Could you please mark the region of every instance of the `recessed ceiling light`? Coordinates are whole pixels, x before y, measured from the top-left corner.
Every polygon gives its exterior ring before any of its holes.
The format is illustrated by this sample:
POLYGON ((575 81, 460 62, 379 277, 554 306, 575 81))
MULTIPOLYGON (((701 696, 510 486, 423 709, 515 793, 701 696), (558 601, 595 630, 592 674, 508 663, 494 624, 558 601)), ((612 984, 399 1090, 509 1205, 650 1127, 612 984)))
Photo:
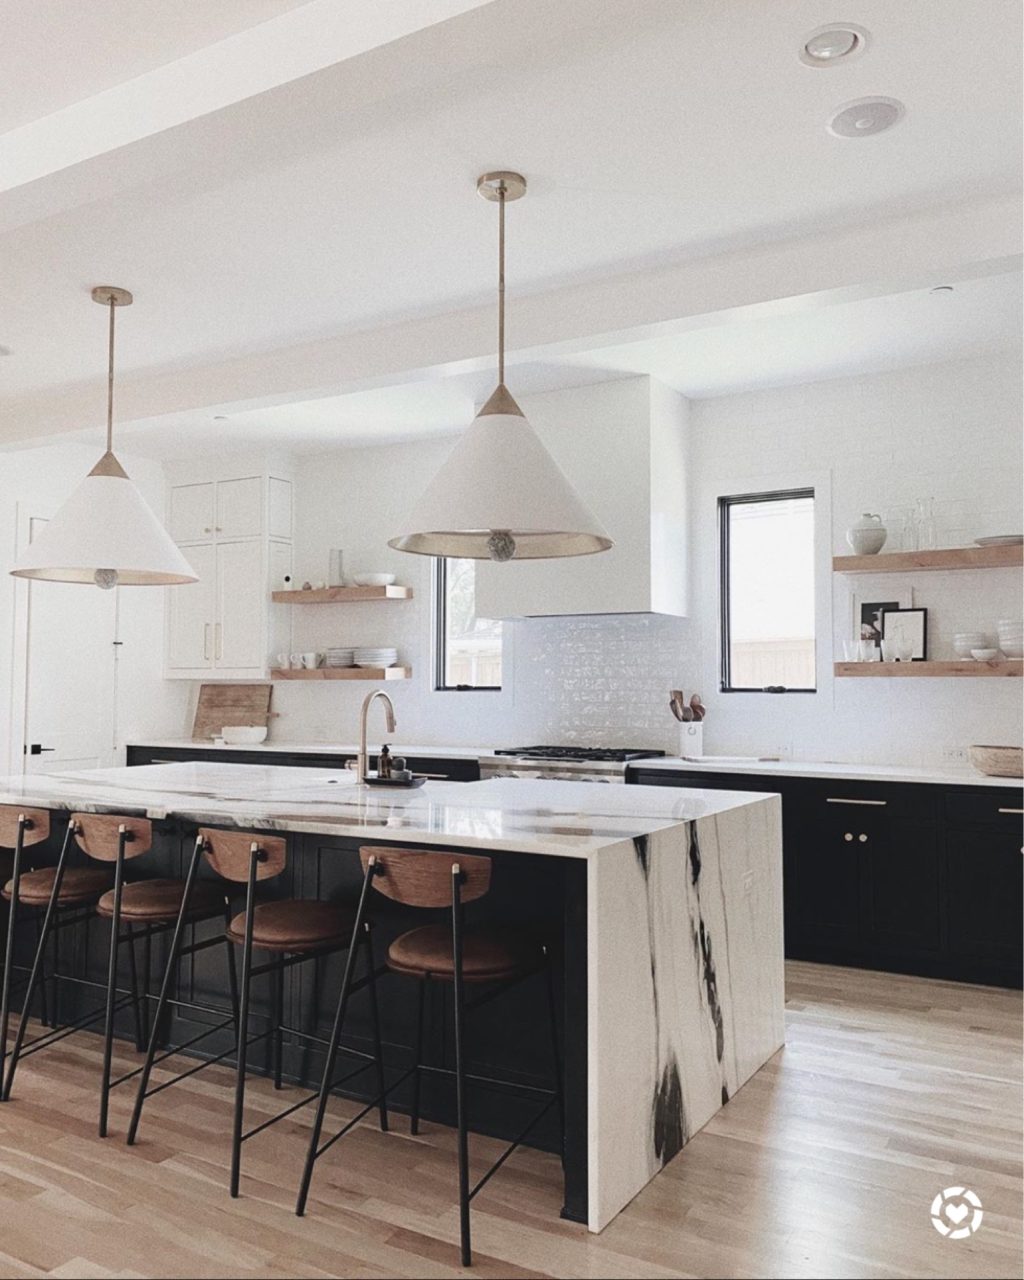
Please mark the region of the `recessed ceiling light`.
POLYGON ((847 61, 862 54, 866 50, 870 37, 866 29, 851 23, 834 23, 814 29, 803 41, 799 54, 800 59, 807 65, 814 67, 831 66, 842 60, 847 61))
POLYGON ((828 131, 835 136, 843 138, 857 138, 879 133, 898 123, 905 113, 905 106, 896 99, 885 97, 868 97, 848 103, 836 109, 827 122, 828 131))

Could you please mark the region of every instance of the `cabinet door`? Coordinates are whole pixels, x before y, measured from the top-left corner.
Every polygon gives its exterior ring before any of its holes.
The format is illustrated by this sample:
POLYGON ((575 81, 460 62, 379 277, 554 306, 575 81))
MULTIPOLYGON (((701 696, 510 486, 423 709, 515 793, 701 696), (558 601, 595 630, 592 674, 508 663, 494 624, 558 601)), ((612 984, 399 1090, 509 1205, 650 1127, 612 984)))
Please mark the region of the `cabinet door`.
POLYGON ((210 668, 213 662, 216 559, 213 545, 206 544, 188 547, 187 559, 200 579, 196 582, 166 588, 168 604, 168 636, 167 665, 169 670, 210 668))
POLYGON ((173 486, 170 495, 170 532, 173 539, 180 543, 210 540, 214 532, 215 487, 213 482, 173 486))
POLYGON ((988 826, 950 826, 947 831, 946 851, 949 892, 947 908, 948 944, 952 955, 981 963, 1008 964, 1019 974, 1022 957, 1022 896, 1024 882, 1020 828, 1006 824, 988 826))
POLYGON ((218 537, 229 538, 256 537, 262 532, 262 481, 260 477, 247 477, 239 479, 218 482, 216 489, 216 519, 215 526, 218 537))
POLYGON ((868 837, 862 848, 864 875, 864 941, 882 968, 886 959, 908 961, 937 956, 941 949, 943 880, 937 823, 894 818, 885 823, 861 824, 868 837))
MULTIPOLYGON (((860 907, 860 861, 863 842, 858 838, 867 832, 859 814, 844 813, 814 817, 805 810, 794 822, 787 819, 785 834, 785 873, 791 881, 787 898, 793 913, 786 921, 787 938, 800 943, 823 947, 825 959, 834 951, 854 952, 861 946, 860 907)), ((807 948, 799 954, 809 955, 807 948)))
POLYGON ((219 543, 216 548, 216 563, 217 605, 214 632, 214 665, 218 670, 263 668, 266 658, 263 620, 265 616, 267 588, 264 577, 262 545, 258 542, 219 543))

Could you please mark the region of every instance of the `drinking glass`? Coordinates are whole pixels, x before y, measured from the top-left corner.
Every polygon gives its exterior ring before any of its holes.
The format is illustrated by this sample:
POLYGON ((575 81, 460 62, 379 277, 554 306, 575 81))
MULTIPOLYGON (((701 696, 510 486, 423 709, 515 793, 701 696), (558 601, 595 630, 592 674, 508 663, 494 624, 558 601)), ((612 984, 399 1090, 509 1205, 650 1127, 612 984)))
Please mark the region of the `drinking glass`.
POLYGON ((937 529, 934 511, 934 498, 918 498, 916 506, 915 520, 917 535, 917 550, 927 550, 934 549, 937 544, 937 529))

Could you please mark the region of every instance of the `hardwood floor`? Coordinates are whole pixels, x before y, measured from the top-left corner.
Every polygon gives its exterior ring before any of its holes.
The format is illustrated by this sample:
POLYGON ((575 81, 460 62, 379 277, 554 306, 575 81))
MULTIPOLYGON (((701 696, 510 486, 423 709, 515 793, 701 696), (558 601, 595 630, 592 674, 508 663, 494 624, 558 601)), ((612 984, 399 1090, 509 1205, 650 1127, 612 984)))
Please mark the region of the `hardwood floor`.
MULTIPOLYGON (((787 965, 787 1045, 600 1237, 559 1219, 559 1172, 555 1158, 531 1151, 518 1152, 474 1201, 475 1275, 579 1277, 996 1277, 1021 1275, 1021 1002, 1019 993, 797 963, 787 965), (945 1240, 931 1225, 929 1207, 936 1192, 951 1184, 972 1187, 984 1204, 984 1223, 968 1240, 945 1240)), ((137 1148, 122 1143, 131 1099, 124 1089, 113 1094, 111 1139, 96 1138, 97 1037, 81 1033, 23 1063, 11 1103, 0 1107, 0 1277, 431 1277, 458 1276, 453 1134, 430 1127, 418 1138, 360 1127, 320 1162, 306 1219, 291 1212, 309 1119, 286 1121, 245 1145, 241 1199, 231 1202, 226 1191, 232 1074, 217 1066, 149 1101, 137 1148)), ((260 1079, 252 1081, 250 1121, 281 1107, 283 1098, 260 1079)), ((481 1165, 497 1144, 474 1138, 481 1165)))

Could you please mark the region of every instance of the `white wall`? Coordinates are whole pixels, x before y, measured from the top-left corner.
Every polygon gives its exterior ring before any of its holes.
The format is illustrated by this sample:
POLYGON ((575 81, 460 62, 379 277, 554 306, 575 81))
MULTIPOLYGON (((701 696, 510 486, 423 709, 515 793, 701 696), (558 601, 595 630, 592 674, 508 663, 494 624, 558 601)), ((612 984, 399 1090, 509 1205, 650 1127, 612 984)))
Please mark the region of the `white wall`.
MULTIPOLYGON (((96 461, 99 451, 96 447, 71 444, 0 453, 0 773, 20 771, 20 731, 24 685, 23 648, 16 631, 24 625, 24 603, 30 584, 8 576, 15 553, 19 510, 39 516, 51 516, 96 461)), ((182 731, 188 687, 162 680, 164 590, 157 588, 119 588, 116 705, 108 723, 111 732, 107 762, 121 763, 124 743, 182 731)), ((122 462, 156 512, 163 512, 164 489, 163 470, 157 463, 123 454, 122 462)), ((67 645, 75 645, 74 604, 76 593, 94 588, 39 583, 38 590, 67 592, 68 610, 67 645)), ((64 699, 71 715, 75 704, 75 687, 54 689, 54 697, 64 699)))
MULTIPOLYGON (((695 402, 691 414, 692 617, 682 620, 657 615, 533 619, 507 624, 506 686, 500 694, 433 692, 429 561, 389 550, 385 539, 451 447, 448 439, 334 452, 300 460, 296 476, 296 577, 326 578, 329 547, 343 547, 348 572, 385 568, 416 589, 413 602, 294 609, 294 648, 322 648, 331 643, 395 643, 415 678, 388 686, 399 716, 398 742, 510 745, 540 742, 644 745, 674 750, 678 733, 666 705, 670 687, 701 692, 709 708, 704 737, 708 753, 938 763, 949 749, 983 741, 1014 742, 1021 736, 1020 687, 1016 680, 832 680, 831 666, 852 621, 849 591, 900 586, 914 591, 914 603, 929 608, 930 654, 948 657, 952 631, 1020 613, 1019 574, 1008 571, 833 580, 830 555, 845 552, 844 529, 861 510, 887 512, 923 496, 935 497, 943 541, 963 544, 984 533, 1021 530, 1020 384, 1016 360, 1004 354, 907 370, 695 402), (813 695, 718 694, 718 607, 716 505, 719 494, 814 484, 821 537, 817 554, 819 691, 813 695)), ((364 684, 278 684, 274 736, 283 740, 353 740, 364 684)))
POLYGON ((1013 570, 831 578, 828 562, 832 554, 849 554, 844 531, 861 511, 888 513, 921 497, 935 497, 941 545, 968 545, 978 535, 1021 531, 1021 397, 1019 359, 1006 354, 696 402, 692 409, 693 443, 703 685, 710 711, 705 726, 705 751, 867 761, 940 762, 948 751, 976 742, 1018 742, 1021 735, 1020 683, 1016 681, 944 679, 832 680, 831 664, 852 624, 851 589, 884 600, 891 589, 913 590, 913 605, 928 608, 929 657, 953 657, 951 636, 957 629, 993 629, 997 617, 1021 617, 1020 574, 1013 570), (715 537, 716 501, 721 494, 814 484, 818 500, 819 678, 817 694, 767 695, 717 693, 718 618, 715 537))

